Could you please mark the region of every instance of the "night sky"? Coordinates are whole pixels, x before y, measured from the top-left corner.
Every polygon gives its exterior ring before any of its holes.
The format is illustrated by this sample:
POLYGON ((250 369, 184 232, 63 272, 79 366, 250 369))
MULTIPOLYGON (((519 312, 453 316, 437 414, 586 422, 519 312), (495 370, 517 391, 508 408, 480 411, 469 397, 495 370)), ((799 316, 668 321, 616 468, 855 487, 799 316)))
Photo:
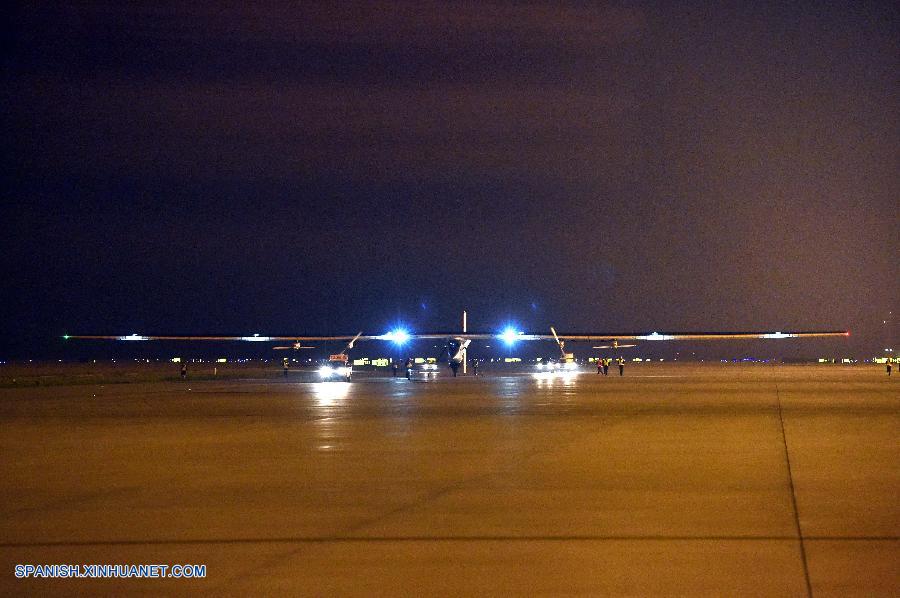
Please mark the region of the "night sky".
POLYGON ((36 3, 6 11, 2 43, 2 301, 0 359, 57 354, 60 334, 380 333, 399 321, 418 331, 455 329, 462 309, 469 309, 471 329, 492 330, 509 321, 529 331, 635 331, 851 329, 851 339, 828 342, 845 353, 873 356, 887 345, 886 314, 898 311, 900 21, 896 2, 573 3, 365 1, 328 4, 163 3, 36 3))

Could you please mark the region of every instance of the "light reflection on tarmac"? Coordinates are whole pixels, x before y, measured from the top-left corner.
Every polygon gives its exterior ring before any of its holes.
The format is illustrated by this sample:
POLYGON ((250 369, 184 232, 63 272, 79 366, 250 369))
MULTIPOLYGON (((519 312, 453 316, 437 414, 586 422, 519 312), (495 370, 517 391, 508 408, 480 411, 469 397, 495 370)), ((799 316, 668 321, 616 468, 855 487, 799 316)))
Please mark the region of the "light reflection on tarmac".
POLYGON ((898 385, 875 368, 652 365, 627 367, 625 377, 582 371, 567 376, 491 375, 413 383, 402 379, 356 377, 353 382, 217 381, 0 390, 0 504, 0 591, 4 594, 138 591, 341 595, 460 594, 805 595, 808 579, 815 595, 896 595, 900 590, 899 434, 898 385), (206 580, 14 580, 13 563, 205 563, 210 571, 206 580))
POLYGON ((344 382, 315 382, 310 384, 314 396, 318 406, 323 407, 339 406, 344 399, 349 395, 352 383, 344 382))

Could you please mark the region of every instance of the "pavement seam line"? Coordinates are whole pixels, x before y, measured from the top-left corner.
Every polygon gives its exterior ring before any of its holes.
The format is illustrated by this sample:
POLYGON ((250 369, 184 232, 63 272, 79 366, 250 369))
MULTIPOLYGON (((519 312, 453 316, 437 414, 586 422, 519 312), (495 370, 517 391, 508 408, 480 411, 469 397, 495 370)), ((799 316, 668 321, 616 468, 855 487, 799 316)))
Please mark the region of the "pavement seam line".
MULTIPOLYGON (((301 537, 181 539, 115 540, 12 542, 0 543, 0 549, 14 549, 60 547, 105 546, 207 545, 216 544, 231 545, 248 544, 304 544, 359 543, 426 542, 612 542, 618 541, 639 542, 647 541, 656 542, 674 541, 678 542, 707 541, 763 542, 796 540, 796 536, 643 536, 613 535, 534 536, 495 535, 491 536, 313 536, 301 537)), ((836 542, 900 542, 900 536, 808 536, 806 540, 836 542)))
POLYGON ((790 493, 795 526, 802 562, 807 594, 809 598, 813 598, 813 595, 803 534, 799 518, 799 513, 796 496, 788 447, 784 422, 782 402, 780 396, 780 391, 774 361, 772 367, 773 376, 776 393, 776 399, 785 460, 787 469, 790 493))

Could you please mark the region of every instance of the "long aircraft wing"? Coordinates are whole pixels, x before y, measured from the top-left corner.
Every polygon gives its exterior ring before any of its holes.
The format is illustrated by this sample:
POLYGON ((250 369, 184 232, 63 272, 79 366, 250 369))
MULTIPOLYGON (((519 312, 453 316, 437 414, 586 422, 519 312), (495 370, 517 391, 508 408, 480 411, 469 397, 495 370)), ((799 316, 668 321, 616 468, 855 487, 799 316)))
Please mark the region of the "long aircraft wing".
POLYGON ((249 336, 193 336, 177 335, 173 336, 159 335, 140 335, 135 333, 128 335, 63 335, 64 339, 110 340, 129 341, 235 341, 258 342, 283 341, 309 342, 320 341, 339 341, 344 340, 349 341, 355 338, 355 335, 330 336, 263 336, 256 334, 249 336))
MULTIPOLYGON (((666 341, 671 340, 729 340, 752 339, 771 339, 792 338, 849 336, 849 331, 807 331, 785 332, 779 331, 775 332, 721 332, 651 333, 624 333, 598 334, 594 333, 578 334, 558 334, 557 336, 560 340, 573 341, 586 341, 590 342, 620 340, 666 341)), ((529 335, 529 337, 537 337, 541 340, 555 340, 554 335, 529 335)))
POLYGON ((558 340, 578 342, 649 341, 772 339, 849 336, 849 331, 739 332, 635 333, 578 333, 538 334, 508 331, 500 333, 479 333, 451 332, 418 334, 401 331, 392 331, 381 335, 306 336, 300 335, 264 336, 256 334, 247 336, 230 336, 140 335, 135 333, 128 335, 64 335, 63 339, 109 340, 128 341, 179 341, 284 342, 371 341, 375 340, 401 342, 412 340, 441 340, 449 338, 462 338, 470 340, 498 340, 509 342, 543 340, 558 340))
MULTIPOLYGON (((344 341, 359 340, 363 341, 378 340, 386 341, 401 340, 401 336, 394 332, 381 335, 348 335, 326 336, 283 335, 275 336, 265 336, 256 334, 249 336, 213 336, 207 335, 201 336, 179 335, 142 335, 135 333, 127 335, 64 335, 62 339, 137 341, 190 341, 255 342, 290 341, 299 342, 313 342, 344 341)), ((403 333, 402 340, 444 339, 455 336, 463 335, 467 338, 495 338, 496 335, 485 334, 445 333, 417 334, 407 334, 403 333)))

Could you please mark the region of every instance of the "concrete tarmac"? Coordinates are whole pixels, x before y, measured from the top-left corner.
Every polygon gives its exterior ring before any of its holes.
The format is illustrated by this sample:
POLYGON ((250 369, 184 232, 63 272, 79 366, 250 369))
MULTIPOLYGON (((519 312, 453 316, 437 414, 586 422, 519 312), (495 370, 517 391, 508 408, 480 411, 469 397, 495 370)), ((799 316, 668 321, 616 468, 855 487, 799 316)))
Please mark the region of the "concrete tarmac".
POLYGON ((214 381, 0 390, 0 594, 164 593, 344 595, 553 595, 864 596, 900 594, 900 382, 875 366, 628 365, 625 376, 600 377, 589 370, 565 379, 516 374, 410 383, 404 379, 374 378, 345 383, 214 381), (205 579, 15 579, 14 564, 206 564, 205 579))

